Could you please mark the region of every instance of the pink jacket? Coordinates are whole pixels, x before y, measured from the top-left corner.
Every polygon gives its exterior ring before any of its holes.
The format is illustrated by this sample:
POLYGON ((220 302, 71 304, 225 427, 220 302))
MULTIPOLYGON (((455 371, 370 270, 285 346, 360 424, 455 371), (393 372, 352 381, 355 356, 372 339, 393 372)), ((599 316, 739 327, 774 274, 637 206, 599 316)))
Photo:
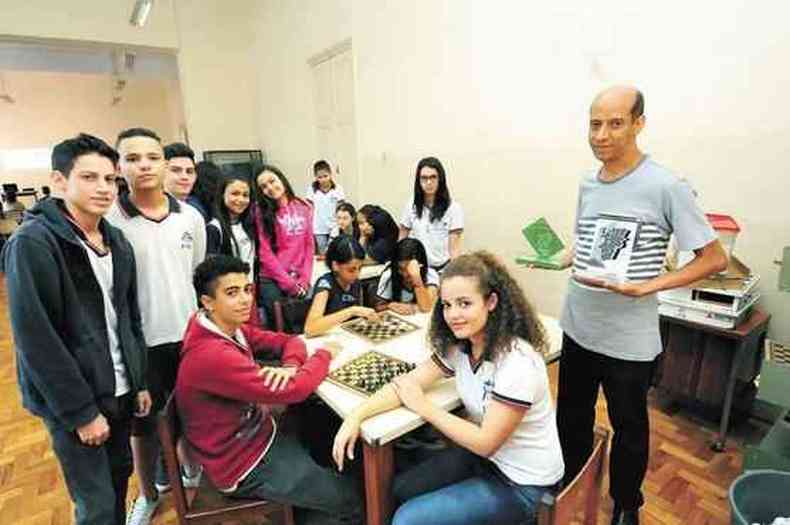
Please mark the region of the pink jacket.
POLYGON ((261 276, 273 280, 279 288, 289 295, 295 295, 299 284, 308 288, 311 284, 312 268, 314 259, 313 212, 309 205, 298 199, 294 199, 277 211, 275 229, 278 248, 277 254, 272 251, 270 239, 264 231, 260 212, 256 213, 256 222, 259 239, 258 246, 261 276))

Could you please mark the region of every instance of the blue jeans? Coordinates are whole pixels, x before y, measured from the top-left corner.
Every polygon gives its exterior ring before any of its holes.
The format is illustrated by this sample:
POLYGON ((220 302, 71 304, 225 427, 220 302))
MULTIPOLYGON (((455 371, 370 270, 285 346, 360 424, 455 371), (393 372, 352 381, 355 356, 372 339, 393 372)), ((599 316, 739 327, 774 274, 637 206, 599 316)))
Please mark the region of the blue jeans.
POLYGON ((316 254, 322 255, 326 253, 327 248, 330 241, 329 234, 314 234, 315 241, 316 247, 316 254))
POLYGON ((318 466, 295 436, 284 431, 279 431, 265 456, 253 470, 248 474, 231 496, 239 498, 258 498, 290 504, 298 508, 296 514, 303 519, 298 522, 313 525, 361 525, 363 520, 362 515, 362 502, 359 491, 353 479, 339 474, 335 470, 318 466))
POLYGON ((392 520, 392 525, 470 525, 511 524, 518 525, 535 523, 537 506, 543 494, 554 488, 545 486, 519 485, 512 482, 491 462, 464 449, 454 446, 436 454, 424 462, 396 477, 393 489, 396 504, 400 504, 392 520))
POLYGON ((130 443, 130 433, 132 402, 132 394, 127 395, 100 403, 100 409, 107 420, 110 430, 110 437, 99 447, 83 445, 75 430, 69 430, 54 420, 43 419, 50 433, 54 451, 60 463, 71 498, 75 504, 75 523, 79 525, 125 525, 125 510, 128 479, 133 470, 130 443))

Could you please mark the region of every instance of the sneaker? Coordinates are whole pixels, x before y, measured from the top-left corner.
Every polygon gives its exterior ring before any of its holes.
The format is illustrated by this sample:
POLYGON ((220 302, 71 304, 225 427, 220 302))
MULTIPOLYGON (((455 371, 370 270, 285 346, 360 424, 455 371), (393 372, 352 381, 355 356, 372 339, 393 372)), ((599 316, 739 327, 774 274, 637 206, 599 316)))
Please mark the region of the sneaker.
POLYGON ((189 489, 198 488, 200 485, 203 470, 201 465, 193 470, 185 466, 182 466, 181 471, 181 477, 182 483, 184 488, 189 489))
POLYGON ((128 515, 127 521, 127 525, 149 525, 155 512, 159 505, 161 498, 158 497, 154 500, 149 500, 141 493, 135 501, 131 510, 128 515))
POLYGON ((160 459, 157 463, 155 478, 155 486, 156 490, 160 493, 165 493, 171 490, 171 486, 169 476, 166 468, 163 461, 160 459))

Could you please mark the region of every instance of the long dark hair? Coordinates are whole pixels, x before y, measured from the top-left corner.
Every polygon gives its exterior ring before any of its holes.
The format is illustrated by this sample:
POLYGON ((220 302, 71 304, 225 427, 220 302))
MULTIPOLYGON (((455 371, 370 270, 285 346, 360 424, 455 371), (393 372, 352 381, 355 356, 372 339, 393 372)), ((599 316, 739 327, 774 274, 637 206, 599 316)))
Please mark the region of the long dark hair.
MULTIPOLYGON (((547 340, 544 329, 537 314, 525 296, 522 289, 500 261, 488 251, 478 251, 470 254, 461 255, 451 261, 443 271, 441 279, 443 283, 453 277, 467 277, 476 279, 480 293, 487 300, 493 292, 497 294, 498 302, 493 311, 489 313, 484 330, 484 341, 485 349, 482 358, 493 361, 502 353, 510 351, 516 338, 525 339, 537 352, 543 352, 547 347, 547 340)), ((429 335, 429 340, 434 349, 442 355, 446 355, 449 349, 459 346, 467 351, 471 348, 469 341, 456 338, 444 319, 443 304, 440 299, 434 307, 429 335)))
MULTIPOLYGON (((336 206, 335 213, 336 214, 341 211, 345 211, 351 216, 352 222, 352 235, 354 239, 359 239, 359 227, 356 220, 356 214, 357 212, 354 206, 350 202, 342 201, 336 206)), ((341 234, 345 232, 340 231, 341 234)))
POLYGON ((195 168, 197 176, 191 193, 204 207, 207 212, 215 216, 215 208, 214 204, 219 185, 224 177, 219 167, 214 163, 207 161, 201 161, 196 164, 195 168))
POLYGON ((414 198, 413 203, 416 214, 418 218, 422 218, 425 204, 425 199, 423 190, 420 181, 420 173, 423 167, 433 168, 438 173, 438 186, 434 201, 430 211, 430 222, 434 222, 440 220, 444 215, 451 203, 451 199, 446 179, 446 174, 442 164, 436 157, 427 157, 420 160, 416 169, 414 187, 414 198))
POLYGON ((412 238, 404 238, 396 244, 389 267, 390 271, 392 292, 392 301, 402 301, 403 281, 399 269, 399 263, 406 261, 415 260, 419 263, 421 268, 420 272, 423 283, 426 283, 427 275, 429 267, 426 252, 424 246, 418 239, 412 238))
POLYGON ((367 221, 374 229, 373 235, 369 242, 371 244, 383 238, 389 240, 394 244, 397 240, 399 232, 398 227, 390 214, 386 210, 376 205, 368 204, 361 207, 357 212, 364 215, 367 221))
POLYGON ((264 233, 268 239, 271 246, 272 252, 276 253, 278 250, 275 225, 276 221, 276 214, 279 208, 279 204, 275 201, 264 194, 258 187, 257 179, 263 173, 268 171, 276 175, 282 183, 289 202, 295 199, 304 203, 302 200, 297 198, 290 183, 282 171, 273 165, 264 164, 258 168, 255 174, 255 186, 256 202, 260 215, 264 233))
POLYGON ((224 194, 228 186, 232 183, 239 181, 244 183, 250 191, 250 203, 243 213, 239 217, 239 221, 255 247, 254 252, 257 257, 257 238, 255 230, 252 209, 252 190, 248 176, 233 174, 222 179, 219 185, 213 210, 214 215, 220 224, 222 234, 221 249, 221 253, 229 255, 234 255, 239 253, 238 241, 233 234, 230 212, 225 204, 224 194))

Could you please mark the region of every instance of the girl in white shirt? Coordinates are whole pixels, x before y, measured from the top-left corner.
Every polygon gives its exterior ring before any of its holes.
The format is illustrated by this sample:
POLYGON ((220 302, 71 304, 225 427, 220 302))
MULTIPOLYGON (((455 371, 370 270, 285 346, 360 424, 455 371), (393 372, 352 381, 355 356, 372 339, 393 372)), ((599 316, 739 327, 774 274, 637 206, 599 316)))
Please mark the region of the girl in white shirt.
POLYGON ((413 199, 406 203, 401 218, 399 238, 413 237, 421 241, 426 249, 430 266, 439 271, 453 258, 460 254, 462 247, 462 237, 464 225, 463 212, 461 205, 451 199, 446 179, 444 167, 436 157, 427 157, 420 160, 416 168, 413 199))
POLYGON ((393 484, 394 499, 399 506, 392 521, 393 525, 435 525, 508 523, 523 524, 535 522, 537 505, 544 493, 554 489, 563 477, 564 467, 546 369, 542 354, 547 345, 544 329, 521 289, 502 263, 487 251, 458 256, 448 264, 441 278, 440 299, 433 311, 429 339, 435 353, 411 372, 399 377, 376 393, 347 417, 335 437, 333 457, 341 471, 346 457, 352 460, 361 422, 374 415, 403 405, 415 412, 455 444, 398 476, 393 484), (464 419, 433 404, 423 392, 440 379, 454 375, 457 389, 469 418, 464 419))
POLYGON ((313 182, 307 189, 306 198, 313 206, 313 231, 318 255, 323 255, 326 251, 332 230, 336 225, 335 213, 338 204, 345 199, 344 189, 333 180, 331 167, 327 161, 319 160, 314 164, 313 169, 315 178, 313 182))

